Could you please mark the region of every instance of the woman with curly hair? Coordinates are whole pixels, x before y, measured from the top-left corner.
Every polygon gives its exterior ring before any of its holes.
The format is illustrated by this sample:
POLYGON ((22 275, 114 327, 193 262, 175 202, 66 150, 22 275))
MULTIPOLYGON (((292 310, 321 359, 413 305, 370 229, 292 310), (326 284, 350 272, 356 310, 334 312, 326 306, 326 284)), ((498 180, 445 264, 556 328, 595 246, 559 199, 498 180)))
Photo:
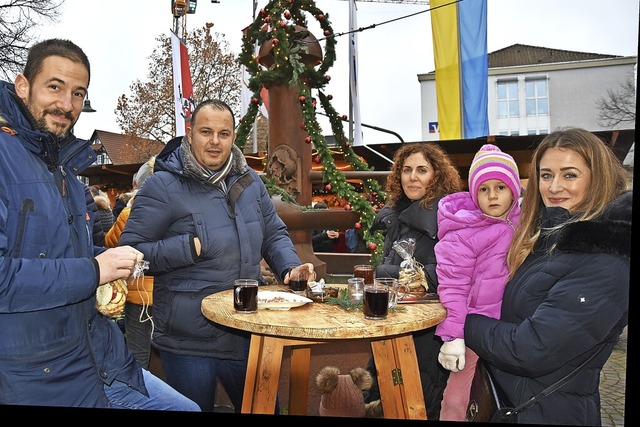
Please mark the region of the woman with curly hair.
MULTIPOLYGON (((380 210, 373 223, 372 231, 381 230, 385 235, 382 263, 376 269, 376 277, 399 277, 400 264, 404 259, 393 249, 393 243, 400 240, 411 238, 415 240, 414 259, 422 265, 428 285, 428 292, 436 294, 438 283, 436 272, 436 259, 434 248, 437 241, 437 209, 439 200, 447 194, 463 191, 464 185, 457 169, 442 148, 436 144, 420 142, 403 145, 394 155, 394 162, 386 181, 387 202, 384 208, 380 210)), ((439 417, 441 400, 448 377, 448 372, 437 361, 442 342, 434 335, 435 327, 413 333, 428 418, 436 421, 439 417)), ((378 399, 377 383, 371 391, 368 401, 378 399)), ((375 369, 370 370, 375 374, 375 369)))

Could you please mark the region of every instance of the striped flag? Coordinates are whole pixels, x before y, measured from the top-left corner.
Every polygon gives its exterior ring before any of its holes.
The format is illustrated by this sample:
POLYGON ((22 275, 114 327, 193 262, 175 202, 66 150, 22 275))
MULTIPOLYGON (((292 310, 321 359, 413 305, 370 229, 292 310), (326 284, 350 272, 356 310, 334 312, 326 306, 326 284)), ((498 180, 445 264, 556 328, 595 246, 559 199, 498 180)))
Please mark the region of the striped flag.
POLYGON ((349 38, 350 80, 351 117, 353 124, 353 137, 352 146, 358 146, 363 145, 362 131, 357 79, 358 73, 357 38, 357 10, 355 0, 349 0, 350 4, 349 13, 349 26, 350 34, 349 38))
POLYGON ((488 112, 488 71, 487 36, 487 0, 477 0, 454 1, 449 0, 430 0, 435 63, 436 89, 438 116, 438 124, 441 140, 466 138, 467 139, 489 135, 488 112))
POLYGON ((189 65, 187 48, 181 39, 171 30, 172 59, 174 90, 175 115, 176 119, 176 136, 186 135, 190 127, 190 121, 193 110, 195 107, 191 75, 189 65))

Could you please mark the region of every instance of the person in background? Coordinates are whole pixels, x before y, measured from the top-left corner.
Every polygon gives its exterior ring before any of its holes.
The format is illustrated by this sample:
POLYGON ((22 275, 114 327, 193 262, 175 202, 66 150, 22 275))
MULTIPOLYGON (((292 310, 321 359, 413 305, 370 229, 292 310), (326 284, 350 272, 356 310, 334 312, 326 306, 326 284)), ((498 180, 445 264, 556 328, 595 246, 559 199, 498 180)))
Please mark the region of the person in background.
POLYGON ((129 218, 120 240, 120 245, 131 245, 141 251, 150 263, 149 274, 154 275, 154 329, 152 344, 158 351, 168 383, 198 403, 204 411, 213 412, 217 379, 221 381, 236 411, 241 410, 249 346, 249 333, 220 326, 207 319, 201 312, 201 300, 208 295, 231 289, 236 278, 260 279, 263 258, 275 275, 287 285, 290 275, 302 269, 313 271, 313 264, 307 263, 302 265, 284 223, 277 214, 263 181, 248 165, 241 151, 235 144, 235 118, 229 106, 221 100, 205 100, 194 109, 188 135, 171 140, 156 158, 154 172, 136 194, 129 218))
POLYGON ((143 257, 141 252, 129 246, 107 249, 94 246, 91 230, 97 218, 87 199, 90 191, 75 175, 96 160, 90 142, 74 137, 72 130, 80 115, 90 82, 90 63, 83 50, 71 41, 60 39, 49 39, 33 45, 29 50, 24 71, 15 78, 15 83, 0 82, 0 296, 0 404, 75 407, 184 410, 198 411, 197 405, 139 366, 126 346, 124 337, 115 324, 96 310, 96 291, 99 285, 129 277, 143 257))
MULTIPOLYGON (((448 194, 461 191, 463 184, 458 171, 444 151, 435 143, 415 143, 404 145, 395 153, 391 170, 386 181, 387 203, 377 214, 372 227, 372 231, 380 229, 385 235, 382 261, 375 271, 376 277, 399 277, 400 264, 404 260, 393 248, 393 243, 399 240, 411 238, 415 239, 414 259, 422 265, 430 293, 437 293, 438 279, 436 273, 436 259, 434 248, 437 242, 437 209, 440 199, 448 194)), ((440 412, 440 404, 449 373, 437 361, 442 342, 435 335, 435 327, 413 333, 420 372, 428 419, 438 420, 440 412)), ((376 381, 367 400, 372 401, 379 398, 376 381)), ((369 370, 375 377, 375 369, 370 361, 369 370)))
POLYGON ((99 218, 98 208, 95 201, 91 191, 90 186, 86 185, 84 187, 85 199, 87 204, 87 208, 89 215, 99 219, 93 222, 92 230, 93 244, 96 246, 104 246, 105 233, 102 228, 102 224, 99 218))
POLYGON ((436 326, 435 334, 444 341, 438 359, 442 366, 451 371, 443 396, 440 421, 465 421, 471 386, 478 357, 471 349, 466 348, 464 337, 464 323, 467 313, 479 313, 499 319, 502 296, 508 279, 506 256, 520 212, 519 201, 522 186, 517 165, 513 158, 492 144, 484 144, 475 155, 469 170, 469 191, 450 194, 440 200, 438 208, 438 241, 434 247, 437 261, 438 293, 440 301, 447 310, 447 318, 436 326))
MULTIPOLYGON (((312 244, 314 252, 334 252, 334 249, 340 237, 339 231, 333 230, 313 230, 312 235, 312 244)), ((314 209, 328 209, 328 205, 323 202, 318 202, 314 204, 314 209)))
MULTIPOLYGON (((121 212, 127 205, 133 194, 133 190, 131 191, 124 191, 117 195, 115 203, 112 211, 115 221, 121 212)), ((135 175, 134 178, 135 181, 135 175)))
MULTIPOLYGON (((124 324, 127 345, 140 365, 145 369, 149 369, 151 350, 151 339, 153 328, 152 310, 153 302, 153 277, 146 274, 142 277, 128 282, 128 291, 124 311, 124 324)), ((121 212, 112 228, 105 234, 105 246, 109 248, 118 246, 119 240, 127 222, 136 193, 148 177, 152 174, 156 156, 153 156, 139 168, 133 179, 133 187, 132 196, 127 205, 121 212)))
POLYGON ((352 253, 367 253, 368 251, 366 243, 364 239, 363 233, 362 229, 350 228, 345 231, 345 242, 349 252, 352 253))
POLYGON ((507 255, 510 278, 503 295, 500 320, 478 313, 467 313, 464 330, 465 344, 486 361, 498 384, 515 407, 526 401, 573 370, 595 353, 599 352, 582 371, 552 394, 517 415, 517 423, 561 425, 601 425, 599 382, 601 370, 628 321, 632 208, 632 191, 627 191, 626 172, 609 147, 594 134, 579 128, 570 128, 552 132, 543 139, 534 152, 528 175, 527 187, 522 202, 520 219, 507 255))
POLYGON ((89 187, 91 193, 95 202, 98 212, 101 227, 104 233, 107 233, 114 223, 114 216, 110 205, 110 201, 106 193, 100 190, 98 186, 94 185, 89 187))

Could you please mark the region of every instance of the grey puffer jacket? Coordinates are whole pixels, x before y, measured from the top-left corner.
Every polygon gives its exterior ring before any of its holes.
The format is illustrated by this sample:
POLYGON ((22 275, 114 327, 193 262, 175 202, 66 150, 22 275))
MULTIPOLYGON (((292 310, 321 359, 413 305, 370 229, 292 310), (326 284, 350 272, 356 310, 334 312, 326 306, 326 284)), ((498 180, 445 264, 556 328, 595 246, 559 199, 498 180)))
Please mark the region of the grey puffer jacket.
MULTIPOLYGON (((558 233, 538 239, 534 252, 530 254, 507 285, 504 294, 500 321, 477 314, 467 314, 465 326, 465 343, 481 357, 489 362, 499 384, 514 405, 521 404, 577 367, 603 345, 603 349, 590 364, 567 384, 518 416, 518 423, 565 425, 601 425, 599 385, 600 372, 622 331, 628 322, 632 193, 628 192, 611 202, 602 218, 568 224, 558 233), (558 245, 549 256, 548 250, 554 244, 558 245)), ((543 209, 543 227, 550 227, 569 220, 569 213, 560 207, 543 209)))
POLYGON ((150 263, 149 274, 154 276, 154 324, 153 345, 162 350, 182 355, 205 356, 223 359, 241 360, 247 357, 247 334, 216 324, 204 317, 201 311, 201 301, 205 296, 232 288, 236 278, 260 279, 260 262, 263 257, 274 273, 281 278, 288 268, 299 266, 300 262, 285 225, 278 215, 262 180, 247 164, 240 150, 233 146, 234 162, 226 180, 228 190, 226 194, 217 186, 193 176, 185 165, 180 138, 176 138, 169 143, 157 157, 154 167, 154 174, 148 178, 137 194, 119 244, 133 246, 142 252, 150 263), (192 251, 191 242, 196 235, 200 239, 202 250, 197 258, 192 251))

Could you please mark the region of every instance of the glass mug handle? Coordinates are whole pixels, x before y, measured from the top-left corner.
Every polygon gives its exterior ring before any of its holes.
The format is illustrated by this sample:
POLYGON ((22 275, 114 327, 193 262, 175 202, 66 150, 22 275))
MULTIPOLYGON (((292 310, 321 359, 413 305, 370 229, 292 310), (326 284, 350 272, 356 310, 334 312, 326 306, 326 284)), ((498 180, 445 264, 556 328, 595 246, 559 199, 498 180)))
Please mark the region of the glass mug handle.
POLYGON ((240 304, 240 297, 239 299, 240 290, 243 288, 240 286, 236 286, 234 290, 234 303, 236 304, 240 304))

